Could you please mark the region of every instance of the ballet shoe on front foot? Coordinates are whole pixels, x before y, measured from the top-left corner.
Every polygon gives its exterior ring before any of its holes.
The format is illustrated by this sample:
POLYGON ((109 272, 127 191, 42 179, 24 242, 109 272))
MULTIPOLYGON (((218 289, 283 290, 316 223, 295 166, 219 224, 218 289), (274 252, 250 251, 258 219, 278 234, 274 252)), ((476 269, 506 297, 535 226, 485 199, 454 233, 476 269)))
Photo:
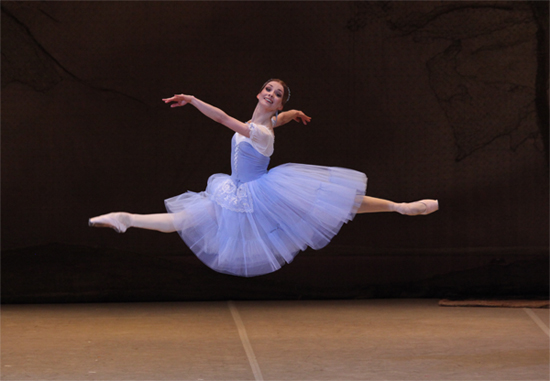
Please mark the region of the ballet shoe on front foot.
POLYGON ((406 215, 412 216, 419 215, 427 215, 432 213, 438 210, 439 208, 438 200, 434 200, 426 199, 427 200, 422 200, 410 203, 405 203, 397 204, 395 210, 401 214, 406 215))
POLYGON ((89 226, 93 227, 104 228, 110 228, 114 229, 118 233, 124 233, 129 226, 122 221, 121 217, 123 213, 111 213, 95 217, 89 219, 89 226))

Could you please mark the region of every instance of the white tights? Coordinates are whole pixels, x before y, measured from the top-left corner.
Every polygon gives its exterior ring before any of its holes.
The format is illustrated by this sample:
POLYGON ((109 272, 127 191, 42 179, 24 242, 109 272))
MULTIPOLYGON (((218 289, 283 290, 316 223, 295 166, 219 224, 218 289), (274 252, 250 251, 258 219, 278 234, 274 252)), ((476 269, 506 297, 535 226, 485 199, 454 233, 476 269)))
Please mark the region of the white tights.
POLYGON ((436 200, 425 200, 408 203, 398 203, 387 200, 368 196, 364 196, 362 203, 357 213, 367 213, 390 212, 396 212, 405 215, 411 215, 411 216, 430 213, 438 209, 436 208, 428 212, 428 205, 425 203, 434 203, 436 200))
POLYGON ((122 212, 120 213, 116 213, 117 217, 116 218, 127 227, 133 227, 150 230, 153 230, 165 233, 171 233, 176 231, 174 223, 174 215, 169 213, 155 214, 148 214, 144 215, 140 214, 133 214, 122 212))
MULTIPOLYGON (((113 213, 109 215, 116 219, 127 228, 132 227, 157 231, 167 233, 175 232, 177 230, 174 223, 174 215, 169 213, 153 214, 133 214, 121 212, 119 213, 113 213)), ((397 212, 401 214, 412 215, 423 214, 426 210, 426 205, 421 202, 405 203, 397 203, 387 200, 368 196, 364 196, 363 201, 357 213, 397 212)))

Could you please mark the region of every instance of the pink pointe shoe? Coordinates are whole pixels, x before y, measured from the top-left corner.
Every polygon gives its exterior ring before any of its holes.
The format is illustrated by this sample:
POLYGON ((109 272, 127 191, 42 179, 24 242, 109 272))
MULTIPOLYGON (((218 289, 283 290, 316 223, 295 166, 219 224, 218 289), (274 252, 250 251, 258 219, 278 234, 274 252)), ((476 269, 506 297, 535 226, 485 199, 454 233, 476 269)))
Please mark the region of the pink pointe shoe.
POLYGON ((411 216, 420 215, 427 215, 432 213, 438 210, 439 208, 438 200, 432 200, 426 199, 428 200, 422 200, 410 203, 403 203, 397 205, 396 210, 397 211, 402 214, 411 216))
POLYGON ((89 219, 89 226, 93 227, 106 228, 110 228, 114 229, 118 233, 123 233, 127 230, 128 226, 122 222, 120 217, 122 213, 111 213, 95 217, 89 219))

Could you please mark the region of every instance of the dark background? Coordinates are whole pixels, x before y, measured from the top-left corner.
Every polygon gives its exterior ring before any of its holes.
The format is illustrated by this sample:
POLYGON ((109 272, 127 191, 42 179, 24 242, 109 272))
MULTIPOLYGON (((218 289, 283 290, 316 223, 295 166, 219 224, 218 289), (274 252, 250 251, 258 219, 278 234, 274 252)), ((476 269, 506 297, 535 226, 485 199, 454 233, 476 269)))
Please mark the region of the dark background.
POLYGON ((548 2, 430 2, 20 2, 2 1, 2 293, 4 302, 242 299, 259 298, 542 296, 548 294, 548 2), (250 119, 261 84, 273 76, 287 81, 293 93, 288 107, 302 110, 314 118, 308 127, 293 123, 276 130, 276 150, 270 166, 291 162, 347 167, 365 172, 369 179, 367 194, 397 201, 439 198, 441 210, 431 216, 410 217, 393 214, 358 215, 323 251, 308 250, 276 273, 250 280, 214 273, 193 256, 178 235, 131 229, 125 235, 87 227, 87 218, 112 211, 143 213, 164 212, 163 200, 188 190, 202 191, 210 174, 230 172, 230 130, 208 119, 191 106, 172 110, 160 99, 181 92, 192 94, 243 121, 250 119))

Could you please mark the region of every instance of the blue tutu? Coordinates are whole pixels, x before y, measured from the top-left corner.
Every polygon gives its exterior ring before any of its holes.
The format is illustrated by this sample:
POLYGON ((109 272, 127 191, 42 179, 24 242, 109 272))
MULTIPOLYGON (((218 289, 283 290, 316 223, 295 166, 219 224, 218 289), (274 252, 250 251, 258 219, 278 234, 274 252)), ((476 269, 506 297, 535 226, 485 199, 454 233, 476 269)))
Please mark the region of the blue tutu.
POLYGON ((183 240, 201 261, 214 270, 222 273, 248 277, 266 274, 277 270, 286 263, 290 263, 299 252, 309 247, 319 249, 327 245, 338 232, 343 224, 353 219, 365 195, 367 179, 364 173, 349 169, 289 163, 267 170, 270 155, 273 151, 273 132, 266 127, 250 124, 250 139, 236 133, 232 140, 232 175, 215 174, 210 177, 205 191, 198 193, 190 191, 164 201, 168 212, 174 213, 176 227, 183 240))

